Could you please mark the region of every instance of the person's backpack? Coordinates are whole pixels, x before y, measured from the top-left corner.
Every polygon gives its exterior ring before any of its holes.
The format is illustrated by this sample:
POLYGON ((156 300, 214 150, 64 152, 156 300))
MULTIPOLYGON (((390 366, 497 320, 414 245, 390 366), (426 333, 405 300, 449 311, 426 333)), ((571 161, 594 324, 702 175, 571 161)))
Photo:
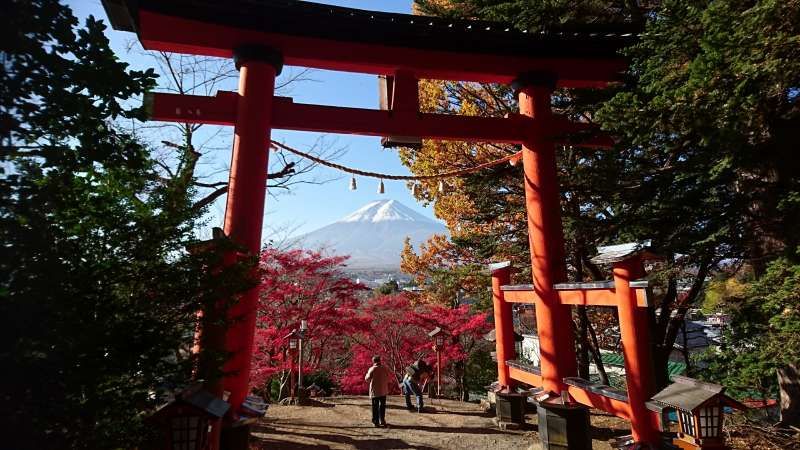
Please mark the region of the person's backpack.
POLYGON ((411 365, 406 367, 406 372, 412 379, 417 380, 421 372, 430 371, 428 365, 422 360, 421 360, 411 365))

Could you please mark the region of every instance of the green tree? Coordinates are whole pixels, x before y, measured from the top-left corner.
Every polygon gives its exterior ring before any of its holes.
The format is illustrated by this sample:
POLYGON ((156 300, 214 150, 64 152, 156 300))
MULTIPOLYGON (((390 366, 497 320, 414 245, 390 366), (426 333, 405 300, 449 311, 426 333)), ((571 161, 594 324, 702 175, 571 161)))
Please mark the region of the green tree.
POLYGON ((625 199, 637 209, 628 214, 630 223, 647 223, 647 215, 674 230, 673 236, 684 241, 679 248, 694 254, 705 252, 703 248, 716 247, 718 255, 747 257, 759 276, 768 261, 796 247, 798 238, 792 227, 798 218, 798 161, 793 154, 793 132, 800 123, 800 109, 797 102, 800 73, 798 38, 800 34, 800 2, 667 1, 649 23, 640 43, 628 52, 633 58, 632 73, 637 78, 598 112, 605 127, 621 137, 628 154, 623 156, 640 179, 636 186, 638 194, 625 199))
MULTIPOLYGON (((798 106, 800 2, 666 1, 651 18, 639 44, 630 49, 632 82, 622 87, 621 91, 597 113, 605 128, 621 137, 619 161, 626 169, 618 199, 619 229, 634 235, 651 235, 672 255, 683 255, 684 266, 695 268, 697 274, 713 273, 721 260, 747 260, 758 278, 769 261, 796 247, 799 239, 793 228, 798 219, 799 161, 793 154, 794 142, 792 135, 800 125, 800 110, 798 106)), ((676 310, 680 320, 699 294, 680 300, 676 299, 660 314, 658 362, 665 361, 672 348, 679 320, 666 321, 665 310, 676 310)), ((691 287, 702 287, 702 280, 695 276, 691 287)))
POLYGON ((375 295, 388 295, 396 293, 400 291, 399 283, 395 279, 391 279, 378 286, 375 290, 375 295))
POLYGON ((774 398, 781 392, 782 420, 785 424, 797 425, 800 421, 798 405, 800 398, 797 383, 800 355, 800 264, 781 257, 769 264, 764 275, 748 284, 743 295, 734 295, 723 298, 720 309, 730 315, 730 324, 726 329, 724 345, 719 352, 712 352, 705 356, 712 362, 704 375, 730 387, 733 393, 746 397, 753 397, 752 392, 757 392, 764 399, 774 398))
POLYGON ((246 268, 236 266, 207 277, 206 268, 219 263, 220 252, 190 255, 183 249, 191 242, 198 212, 191 207, 192 192, 183 185, 163 183, 146 148, 115 126, 116 119, 141 120, 142 112, 132 100, 154 85, 153 71, 132 71, 114 56, 104 35, 105 25, 91 17, 81 27, 69 8, 53 0, 34 0, 7 3, 0 21, 3 65, 0 82, 1 166, 0 191, 0 323, 3 425, 10 427, 5 444, 13 448, 131 448, 147 437, 142 418, 163 400, 163 394, 190 381, 194 362, 190 350, 197 311, 241 289, 246 268))

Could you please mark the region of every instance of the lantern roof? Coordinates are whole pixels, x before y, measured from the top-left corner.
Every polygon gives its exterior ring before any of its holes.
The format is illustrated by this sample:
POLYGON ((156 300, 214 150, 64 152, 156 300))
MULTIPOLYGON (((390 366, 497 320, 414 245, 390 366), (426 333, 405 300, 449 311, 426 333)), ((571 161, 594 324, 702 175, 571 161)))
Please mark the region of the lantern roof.
POLYGON ((670 385, 652 397, 652 401, 660 405, 679 409, 688 412, 692 412, 710 400, 715 397, 721 397, 724 403, 730 406, 740 409, 747 409, 743 405, 724 394, 725 387, 717 384, 704 382, 684 376, 677 375, 673 377, 674 383, 670 385))
POLYGON ((163 405, 151 416, 151 420, 159 421, 163 417, 169 415, 169 411, 177 406, 186 405, 209 417, 216 418, 220 418, 224 416, 230 407, 228 403, 210 393, 206 390, 202 389, 202 385, 197 384, 182 391, 174 396, 173 400, 163 405))
POLYGON ((220 418, 226 413, 230 406, 229 404, 221 399, 216 397, 208 391, 201 389, 187 395, 183 395, 180 397, 182 401, 197 408, 202 410, 208 414, 215 417, 220 418))
POLYGON ((649 238, 648 240, 598 247, 598 255, 594 256, 591 260, 594 264, 611 264, 635 257, 640 256, 644 259, 657 259, 660 257, 652 252, 652 242, 649 238))
POLYGON ((428 334, 429 337, 434 337, 438 335, 443 332, 443 329, 442 328, 437 326, 431 331, 428 334))
POLYGON ((503 261, 501 262, 491 263, 487 265, 488 271, 493 274, 495 272, 502 269, 508 268, 512 266, 512 262, 510 261, 503 261))

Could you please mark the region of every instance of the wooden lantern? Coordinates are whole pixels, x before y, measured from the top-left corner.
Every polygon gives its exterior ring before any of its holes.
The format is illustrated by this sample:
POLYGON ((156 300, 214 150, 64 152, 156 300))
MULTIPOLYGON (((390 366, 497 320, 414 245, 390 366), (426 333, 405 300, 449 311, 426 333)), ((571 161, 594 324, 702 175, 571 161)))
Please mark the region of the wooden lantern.
POLYGON ((699 381, 691 378, 680 376, 674 376, 672 384, 654 396, 651 400, 660 406, 674 409, 677 413, 679 429, 677 436, 673 441, 673 445, 686 450, 713 449, 727 449, 722 431, 724 419, 724 406, 745 410, 745 406, 724 394, 724 386, 699 381))
POLYGON ((162 448, 169 450, 205 450, 208 445, 208 437, 212 421, 221 419, 229 408, 229 404, 197 386, 180 392, 173 400, 159 408, 148 420, 161 428, 164 445, 162 448))

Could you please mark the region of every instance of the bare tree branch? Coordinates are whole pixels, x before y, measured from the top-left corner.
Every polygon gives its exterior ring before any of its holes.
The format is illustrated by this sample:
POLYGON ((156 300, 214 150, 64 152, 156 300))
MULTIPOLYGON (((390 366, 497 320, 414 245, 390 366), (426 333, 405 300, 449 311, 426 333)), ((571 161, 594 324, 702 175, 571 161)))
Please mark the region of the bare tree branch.
MULTIPOLYGON (((230 152, 230 144, 226 139, 224 144, 220 138, 231 133, 227 127, 188 123, 147 123, 136 127, 138 133, 154 144, 153 156, 157 166, 163 175, 162 181, 177 189, 202 188, 193 206, 196 210, 205 208, 227 193, 228 186, 227 175, 230 169, 228 163, 213 155, 217 152, 230 152)), ((238 79, 238 72, 230 59, 199 56, 189 56, 164 52, 144 52, 133 39, 128 48, 150 58, 161 76, 159 89, 183 95, 213 95, 218 89, 236 89, 232 81, 238 79)), ((275 196, 288 191, 301 184, 323 184, 339 177, 322 177, 314 173, 317 164, 279 151, 273 151, 267 176, 269 196, 275 196)), ((292 69, 284 73, 276 83, 276 92, 288 90, 299 82, 313 81, 311 69, 292 69)), ((331 161, 340 156, 345 149, 320 136, 311 146, 310 152, 331 161)))
POLYGON ((228 187, 226 182, 225 186, 219 188, 214 191, 192 205, 192 209, 197 211, 202 209, 206 207, 212 203, 218 198, 227 193, 228 187))

